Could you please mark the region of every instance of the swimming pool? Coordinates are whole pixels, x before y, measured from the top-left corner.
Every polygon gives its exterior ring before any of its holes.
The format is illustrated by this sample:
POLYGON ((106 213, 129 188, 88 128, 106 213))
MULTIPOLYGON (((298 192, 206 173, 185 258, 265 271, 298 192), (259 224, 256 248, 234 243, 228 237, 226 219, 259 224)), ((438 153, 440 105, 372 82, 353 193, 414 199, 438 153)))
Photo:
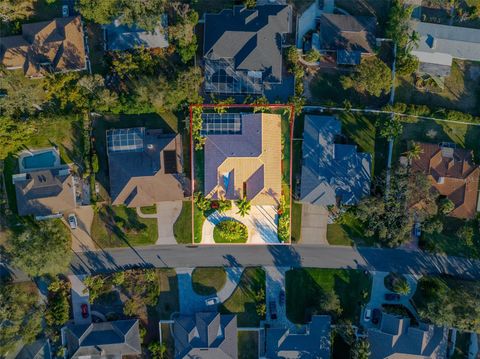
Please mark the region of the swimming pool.
POLYGON ((29 156, 29 155, 25 156, 22 160, 22 165, 24 169, 30 169, 45 168, 54 167, 56 162, 56 154, 52 151, 46 151, 29 156))

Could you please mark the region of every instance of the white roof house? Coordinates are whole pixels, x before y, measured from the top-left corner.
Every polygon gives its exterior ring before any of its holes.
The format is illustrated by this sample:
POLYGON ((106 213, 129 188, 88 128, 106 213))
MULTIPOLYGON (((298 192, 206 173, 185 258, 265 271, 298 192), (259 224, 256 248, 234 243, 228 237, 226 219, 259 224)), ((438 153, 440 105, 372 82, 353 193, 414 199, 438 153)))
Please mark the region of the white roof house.
POLYGON ((454 58, 465 60, 480 61, 480 29, 476 29, 428 23, 416 21, 410 21, 410 29, 418 33, 420 40, 417 47, 410 52, 420 60, 420 71, 439 76, 445 76, 449 75, 451 66, 454 58))

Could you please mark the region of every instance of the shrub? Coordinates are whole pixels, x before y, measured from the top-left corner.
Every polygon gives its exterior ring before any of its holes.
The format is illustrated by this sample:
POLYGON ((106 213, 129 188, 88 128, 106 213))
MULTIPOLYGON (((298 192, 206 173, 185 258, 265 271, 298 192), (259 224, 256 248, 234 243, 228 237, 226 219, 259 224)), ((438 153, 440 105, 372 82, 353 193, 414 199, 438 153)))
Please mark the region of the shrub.
POLYGON ((214 229, 214 236, 215 242, 225 243, 243 243, 247 240, 248 236, 248 232, 247 228, 244 224, 234 220, 225 220, 216 225, 214 229))
POLYGON ((458 237, 463 240, 466 244, 470 246, 473 245, 473 240, 474 232, 472 227, 466 224, 465 225, 459 228, 456 234, 457 236, 458 237))
POLYGON ((321 55, 320 52, 314 49, 311 49, 306 53, 304 57, 307 62, 316 62, 320 60, 321 59, 321 55))
POLYGON ((206 211, 210 209, 211 208, 211 204, 209 199, 205 198, 203 194, 200 192, 198 192, 194 194, 194 201, 196 204, 199 210, 204 211, 206 211))

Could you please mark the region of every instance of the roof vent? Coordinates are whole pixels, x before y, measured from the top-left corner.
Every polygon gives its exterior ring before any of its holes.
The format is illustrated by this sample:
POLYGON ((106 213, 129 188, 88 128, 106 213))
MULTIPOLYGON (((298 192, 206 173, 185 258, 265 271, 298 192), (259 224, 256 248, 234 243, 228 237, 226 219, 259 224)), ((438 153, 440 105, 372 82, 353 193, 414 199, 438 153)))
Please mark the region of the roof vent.
POLYGON ((153 150, 154 149, 154 145, 152 144, 147 144, 147 149, 149 150, 153 150))

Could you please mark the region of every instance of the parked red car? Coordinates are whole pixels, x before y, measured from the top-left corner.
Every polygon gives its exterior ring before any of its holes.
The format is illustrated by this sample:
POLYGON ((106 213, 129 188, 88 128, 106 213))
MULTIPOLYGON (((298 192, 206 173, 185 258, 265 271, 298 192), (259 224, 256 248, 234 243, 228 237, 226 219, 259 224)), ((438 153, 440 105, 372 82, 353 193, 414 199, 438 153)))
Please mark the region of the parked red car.
POLYGON ((89 315, 88 310, 88 305, 84 303, 84 304, 81 305, 81 313, 83 318, 88 318, 89 315))

